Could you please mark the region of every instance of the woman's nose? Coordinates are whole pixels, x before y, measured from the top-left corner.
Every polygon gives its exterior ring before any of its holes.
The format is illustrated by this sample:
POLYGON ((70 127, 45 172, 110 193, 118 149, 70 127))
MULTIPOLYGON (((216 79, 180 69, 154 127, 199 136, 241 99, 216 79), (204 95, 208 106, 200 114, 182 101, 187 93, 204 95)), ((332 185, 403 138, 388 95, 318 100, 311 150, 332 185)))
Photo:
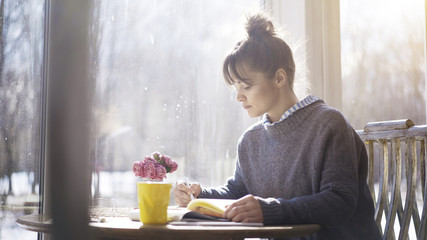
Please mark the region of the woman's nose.
POLYGON ((240 93, 242 92, 238 90, 236 94, 236 101, 240 102, 244 101, 245 97, 244 94, 240 93))

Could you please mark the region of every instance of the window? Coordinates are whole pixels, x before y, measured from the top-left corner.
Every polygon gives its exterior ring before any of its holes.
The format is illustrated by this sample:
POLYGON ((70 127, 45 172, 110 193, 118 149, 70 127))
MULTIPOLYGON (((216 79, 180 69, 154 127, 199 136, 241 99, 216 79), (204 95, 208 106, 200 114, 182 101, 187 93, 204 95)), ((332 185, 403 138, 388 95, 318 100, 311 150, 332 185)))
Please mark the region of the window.
POLYGON ((357 129, 362 129, 367 122, 409 118, 416 124, 426 124, 425 74, 425 14, 424 1, 420 0, 414 1, 383 0, 371 1, 353 1, 341 0, 341 9, 342 87, 343 112, 357 129))
POLYGON ((185 177, 192 181, 198 181, 205 186, 224 184, 226 179, 233 174, 235 161, 237 142, 240 135, 253 122, 235 100, 235 95, 225 84, 222 75, 222 61, 227 51, 235 44, 235 40, 239 37, 236 33, 245 34, 243 27, 247 10, 258 10, 260 2, 256 0, 250 1, 238 1, 95 1, 92 17, 91 48, 91 77, 96 83, 95 102, 93 108, 95 119, 93 126, 95 147, 92 152, 93 159, 92 194, 95 204, 133 207, 137 207, 136 192, 136 178, 132 172, 132 164, 155 151, 171 156, 179 165, 178 171, 167 175, 167 181, 174 182, 185 177))
MULTIPOLYGON (((400 1, 396 0, 390 1, 379 0, 375 1, 353 1, 341 0, 341 32, 342 86, 343 112, 357 129, 363 129, 367 122, 401 119, 411 119, 418 125, 426 124, 425 71, 426 66, 425 49, 425 2, 421 0, 411 1, 400 1)), ((410 220, 409 225, 409 233, 410 239, 415 239, 414 221, 410 220)), ((422 209, 422 201, 417 197, 418 209, 422 209)), ((394 226, 396 232, 401 228, 396 220, 394 226)), ((417 193, 421 192, 421 183, 417 182, 417 193)), ((402 171, 403 182, 406 182, 405 170, 402 171)), ((407 187, 404 183, 401 187, 405 193, 407 187)), ((407 168, 408 164, 403 161, 403 169, 407 168)), ((416 152, 417 158, 420 159, 420 152, 416 152)), ((374 184, 378 184, 379 179, 375 179, 374 184)), ((381 223, 385 227, 385 217, 381 223)), ((407 144, 402 140, 402 145, 407 144)), ((402 157, 407 156, 407 151, 402 157)))
POLYGON ((37 233, 26 231, 18 227, 15 222, 16 218, 25 214, 37 213, 40 200, 40 190, 39 181, 40 177, 41 135, 40 127, 41 119, 42 70, 43 54, 44 0, 16 0, 6 1, 2 0, 0 6, 0 129, 0 239, 33 239, 37 238, 37 233))

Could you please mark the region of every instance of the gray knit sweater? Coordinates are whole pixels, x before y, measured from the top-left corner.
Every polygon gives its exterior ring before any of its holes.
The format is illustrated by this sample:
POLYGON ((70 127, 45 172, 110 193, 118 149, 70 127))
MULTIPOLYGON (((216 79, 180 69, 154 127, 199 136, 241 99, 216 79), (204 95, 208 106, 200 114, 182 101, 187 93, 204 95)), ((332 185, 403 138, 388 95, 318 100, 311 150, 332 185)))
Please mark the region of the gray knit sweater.
POLYGON ((381 239, 380 234, 374 219, 374 211, 373 202, 366 183, 367 171, 367 156, 364 144, 353 129, 340 112, 327 106, 323 101, 319 100, 299 110, 283 121, 272 126, 262 125, 263 120, 250 127, 241 137, 238 144, 238 156, 234 176, 228 179, 227 185, 216 188, 203 188, 199 198, 229 198, 236 199, 250 194, 264 198, 260 201, 265 225, 286 224, 313 223, 322 225, 321 230, 314 235, 303 239, 381 239))

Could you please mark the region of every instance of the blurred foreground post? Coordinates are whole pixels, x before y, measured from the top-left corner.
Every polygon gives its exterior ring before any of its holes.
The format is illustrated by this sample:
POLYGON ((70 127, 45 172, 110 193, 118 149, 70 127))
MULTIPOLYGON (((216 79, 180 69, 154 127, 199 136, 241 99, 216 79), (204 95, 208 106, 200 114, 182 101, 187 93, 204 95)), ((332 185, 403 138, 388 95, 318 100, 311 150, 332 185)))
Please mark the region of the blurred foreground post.
POLYGON ((46 211, 52 215, 54 228, 53 238, 63 240, 88 239, 88 205, 90 185, 89 180, 89 147, 90 97, 92 88, 88 78, 88 25, 90 1, 84 0, 50 0, 49 4, 47 37, 47 71, 48 89, 47 112, 47 131, 46 198, 46 211))

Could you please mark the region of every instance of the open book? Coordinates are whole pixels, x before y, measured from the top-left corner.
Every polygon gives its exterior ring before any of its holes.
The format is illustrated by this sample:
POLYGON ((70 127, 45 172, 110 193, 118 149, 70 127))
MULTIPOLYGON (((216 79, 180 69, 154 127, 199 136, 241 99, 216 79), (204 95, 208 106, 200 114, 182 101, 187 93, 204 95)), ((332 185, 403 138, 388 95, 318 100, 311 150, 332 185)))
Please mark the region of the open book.
POLYGON ((192 199, 187 206, 188 212, 182 216, 181 220, 184 221, 192 221, 190 220, 196 221, 199 219, 203 220, 224 221, 228 221, 222 216, 227 206, 233 203, 236 200, 226 199, 192 199))
POLYGON ((177 221, 173 221, 168 224, 175 225, 188 225, 211 226, 263 226, 263 223, 248 223, 232 222, 224 217, 223 219, 223 214, 227 206, 233 203, 236 200, 226 199, 193 199, 187 206, 187 211, 177 221))

